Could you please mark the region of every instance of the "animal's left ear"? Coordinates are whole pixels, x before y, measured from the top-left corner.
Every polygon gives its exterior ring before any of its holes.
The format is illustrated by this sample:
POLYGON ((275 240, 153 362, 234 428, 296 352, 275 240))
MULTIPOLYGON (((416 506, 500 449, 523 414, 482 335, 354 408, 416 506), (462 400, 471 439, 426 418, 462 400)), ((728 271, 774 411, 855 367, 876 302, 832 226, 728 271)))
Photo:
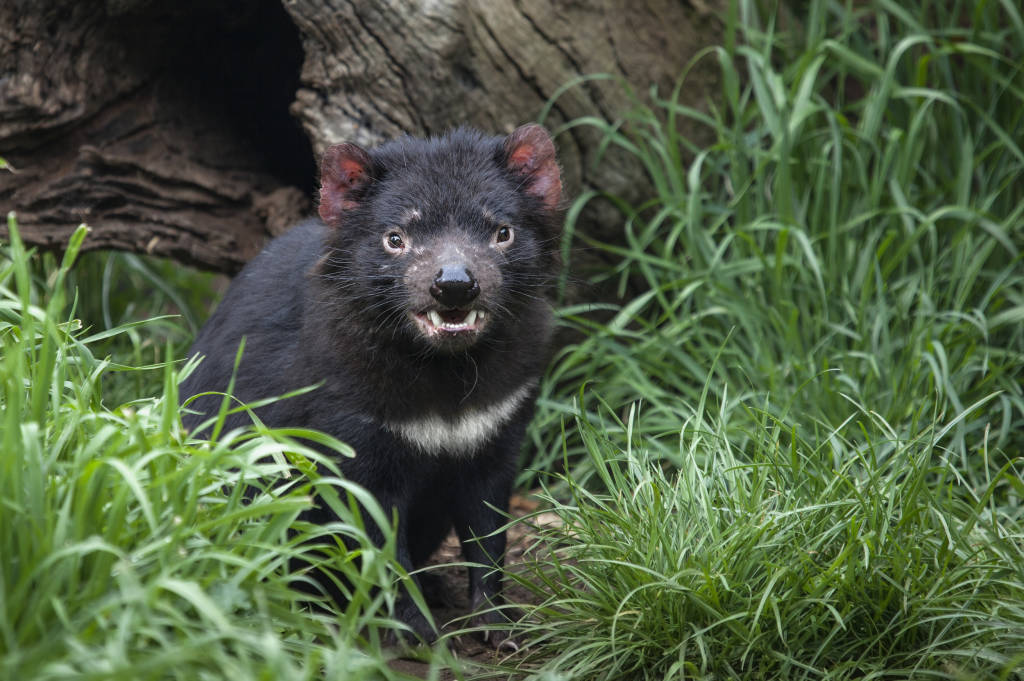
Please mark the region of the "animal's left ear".
POLYGON ((518 128, 505 139, 504 146, 506 167, 513 173, 524 178, 524 191, 528 194, 538 197, 548 210, 556 210, 561 199, 561 180, 554 145, 546 129, 536 124, 528 124, 518 128))

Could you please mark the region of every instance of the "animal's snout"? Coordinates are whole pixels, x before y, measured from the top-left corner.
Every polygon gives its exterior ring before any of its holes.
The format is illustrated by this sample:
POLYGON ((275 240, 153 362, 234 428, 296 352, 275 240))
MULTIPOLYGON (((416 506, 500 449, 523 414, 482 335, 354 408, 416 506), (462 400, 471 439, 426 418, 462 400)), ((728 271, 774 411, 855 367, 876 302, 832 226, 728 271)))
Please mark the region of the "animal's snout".
POLYGON ((438 271, 430 288, 430 295, 440 304, 447 307, 466 307, 476 299, 481 291, 473 273, 462 263, 445 265, 438 271))

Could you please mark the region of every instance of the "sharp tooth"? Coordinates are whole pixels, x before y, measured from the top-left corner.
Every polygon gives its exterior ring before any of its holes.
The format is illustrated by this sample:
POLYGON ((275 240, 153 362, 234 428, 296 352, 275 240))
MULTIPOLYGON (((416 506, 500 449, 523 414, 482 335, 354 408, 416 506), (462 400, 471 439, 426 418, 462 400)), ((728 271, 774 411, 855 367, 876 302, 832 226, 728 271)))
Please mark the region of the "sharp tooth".
POLYGON ((428 313, 428 317, 432 325, 436 327, 441 327, 444 323, 439 313, 435 310, 430 310, 428 313))
POLYGON ((477 319, 478 315, 478 310, 472 309, 466 316, 463 323, 469 326, 474 325, 477 319))
POLYGON ((477 310, 477 318, 482 321, 485 315, 485 314, 484 310, 477 310))

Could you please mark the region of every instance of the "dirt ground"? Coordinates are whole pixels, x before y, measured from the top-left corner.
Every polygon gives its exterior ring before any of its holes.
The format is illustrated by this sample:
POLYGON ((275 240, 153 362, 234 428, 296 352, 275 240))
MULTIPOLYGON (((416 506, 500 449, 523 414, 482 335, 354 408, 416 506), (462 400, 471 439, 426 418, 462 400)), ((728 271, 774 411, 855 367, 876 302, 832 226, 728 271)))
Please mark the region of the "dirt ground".
MULTIPOLYGON (((462 618, 469 613, 468 580, 467 570, 463 567, 438 567, 425 573, 433 576, 424 583, 424 595, 429 603, 435 620, 441 628, 442 635, 458 629, 462 618)), ((491 646, 472 636, 465 635, 453 639, 450 648, 460 659, 489 663, 494 663, 514 655, 506 650, 497 651, 491 646)), ((525 524, 518 524, 509 529, 506 556, 506 566, 514 566, 522 561, 530 530, 525 524)), ((457 536, 453 531, 428 562, 432 565, 444 565, 462 560, 457 536)), ((421 678, 427 678, 430 665, 413 659, 396 659, 391 662, 391 668, 421 678)), ((536 503, 527 498, 515 494, 511 501, 511 512, 519 518, 536 510, 536 503)), ((515 603, 529 602, 530 596, 526 591, 505 583, 505 593, 509 601, 515 603)), ((440 676, 441 681, 450 681, 456 677, 446 669, 440 676)))

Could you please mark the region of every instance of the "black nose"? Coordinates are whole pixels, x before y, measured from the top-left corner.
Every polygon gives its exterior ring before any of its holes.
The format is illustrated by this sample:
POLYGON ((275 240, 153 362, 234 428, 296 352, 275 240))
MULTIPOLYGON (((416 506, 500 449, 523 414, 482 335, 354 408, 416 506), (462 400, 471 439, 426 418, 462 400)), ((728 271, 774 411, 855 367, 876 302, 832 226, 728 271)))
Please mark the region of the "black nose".
POLYGON ((480 290, 478 284, 470 271, 462 264, 446 265, 438 272, 430 289, 431 296, 442 305, 450 307, 465 307, 477 298, 480 290))

